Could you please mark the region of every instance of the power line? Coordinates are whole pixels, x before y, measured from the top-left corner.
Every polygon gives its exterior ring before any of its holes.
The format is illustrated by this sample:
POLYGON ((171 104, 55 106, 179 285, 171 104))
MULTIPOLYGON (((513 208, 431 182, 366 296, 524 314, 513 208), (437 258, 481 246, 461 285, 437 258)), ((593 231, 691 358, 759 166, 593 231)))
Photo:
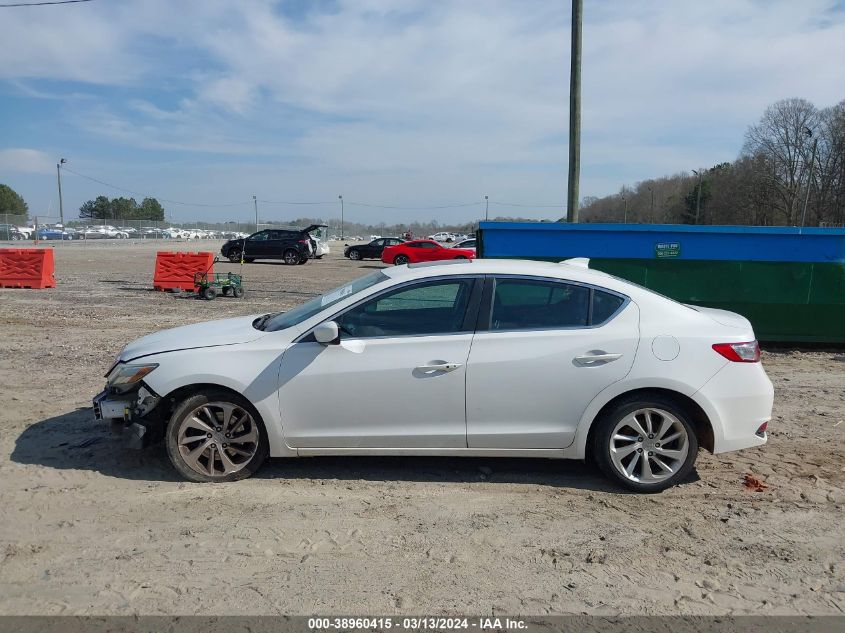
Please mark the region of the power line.
POLYGON ((503 202, 499 201, 489 200, 489 203, 501 206, 521 207, 536 208, 566 208, 566 205, 560 204, 529 204, 519 203, 503 202))
POLYGON ((90 176, 85 175, 75 171, 65 166, 63 170, 83 178, 114 189, 137 196, 156 198, 158 201, 186 206, 207 207, 231 207, 247 205, 249 201, 230 203, 220 203, 216 204, 179 201, 165 198, 160 198, 156 196, 127 189, 90 176))
POLYGON ((376 208, 398 210, 422 210, 420 211, 468 207, 480 204, 479 202, 462 203, 434 206, 400 206, 382 205, 350 201, 346 201, 347 204, 355 206, 360 206, 372 208, 376 208))
POLYGON ((28 7, 33 6, 40 6, 57 5, 81 3, 93 1, 91 0, 55 0, 51 1, 44 1, 20 3, 0 4, 0 8, 28 7))
MULTIPOLYGON (((100 179, 83 174, 63 165, 63 171, 70 173, 82 178, 134 196, 155 198, 161 202, 185 206, 213 208, 235 207, 248 205, 252 200, 245 200, 241 202, 219 203, 189 202, 159 197, 149 193, 140 192, 116 185, 100 179)), ((354 206, 390 210, 425 211, 473 207, 481 203, 478 201, 440 205, 416 206, 386 205, 344 200, 346 204, 354 206)), ((301 206, 328 205, 335 205, 336 201, 278 201, 261 199, 257 201, 266 204, 301 206)), ((566 208, 561 204, 531 204, 504 202, 489 200, 489 204, 507 207, 544 208, 566 208)))
POLYGON ((260 199, 257 201, 266 204, 294 205, 323 205, 336 204, 335 201, 324 202, 326 201, 321 202, 285 201, 278 201, 262 200, 260 199))

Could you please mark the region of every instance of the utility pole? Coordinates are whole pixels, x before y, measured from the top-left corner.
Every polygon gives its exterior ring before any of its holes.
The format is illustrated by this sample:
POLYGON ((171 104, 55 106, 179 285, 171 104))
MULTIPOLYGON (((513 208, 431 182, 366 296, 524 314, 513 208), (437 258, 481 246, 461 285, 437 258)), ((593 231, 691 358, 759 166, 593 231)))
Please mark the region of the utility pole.
POLYGON ((65 158, 61 158, 57 165, 58 194, 59 198, 60 216, 60 220, 63 231, 64 229, 63 204, 62 188, 61 179, 61 165, 67 162, 65 158))
POLYGON ((484 195, 485 203, 485 221, 489 220, 489 199, 488 195, 484 195))
MULTIPOLYGON (((817 147, 818 138, 815 138, 813 143, 811 159, 808 176, 807 187, 803 208, 801 224, 802 229, 805 225, 806 215, 812 181, 812 177, 817 147)), ((813 136, 812 130, 805 128, 805 133, 808 138, 813 136)))
POLYGON ((627 198, 624 194, 622 197, 624 208, 623 222, 627 224, 627 219, 628 205, 627 198))
POLYGON ((257 205, 257 197, 258 196, 254 195, 252 197, 254 202, 255 216, 255 231, 258 232, 259 228, 258 208, 257 205))
POLYGON ((651 195, 651 205, 650 218, 650 223, 654 224, 654 190, 652 186, 648 186, 648 190, 650 191, 651 195))
POLYGON ((572 0, 571 49, 570 95, 569 144, 569 164, 567 210, 567 221, 571 223, 578 223, 579 216, 578 212, 579 196, 580 162, 581 93, 581 64, 582 48, 581 44, 583 13, 583 0, 572 0))
POLYGON ((695 224, 698 225, 700 218, 700 203, 701 199, 702 179, 702 173, 697 170, 692 170, 698 177, 697 197, 696 201, 696 205, 695 224))
POLYGON ((340 200, 341 208, 341 234, 340 239, 343 240, 344 238, 344 206, 343 199, 342 195, 338 195, 338 199, 340 200))

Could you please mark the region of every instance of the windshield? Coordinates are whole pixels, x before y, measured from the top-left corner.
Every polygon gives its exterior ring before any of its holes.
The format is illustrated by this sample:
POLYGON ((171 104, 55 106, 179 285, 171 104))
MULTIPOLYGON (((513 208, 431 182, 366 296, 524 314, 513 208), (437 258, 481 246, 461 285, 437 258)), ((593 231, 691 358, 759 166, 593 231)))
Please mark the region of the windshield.
POLYGON ((296 325, 344 299, 388 279, 382 271, 378 271, 316 297, 301 305, 296 307, 289 311, 272 315, 259 321, 259 329, 267 331, 277 331, 296 325))

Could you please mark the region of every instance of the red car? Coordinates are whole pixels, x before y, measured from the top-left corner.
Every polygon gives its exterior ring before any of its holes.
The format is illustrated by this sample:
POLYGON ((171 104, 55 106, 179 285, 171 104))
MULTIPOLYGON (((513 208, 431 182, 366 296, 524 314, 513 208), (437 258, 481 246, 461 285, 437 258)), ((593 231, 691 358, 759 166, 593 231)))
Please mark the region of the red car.
POLYGON ((427 240, 416 240, 385 248, 382 253, 381 260, 385 263, 399 265, 422 262, 455 259, 475 259, 475 249, 447 248, 434 241, 427 240))

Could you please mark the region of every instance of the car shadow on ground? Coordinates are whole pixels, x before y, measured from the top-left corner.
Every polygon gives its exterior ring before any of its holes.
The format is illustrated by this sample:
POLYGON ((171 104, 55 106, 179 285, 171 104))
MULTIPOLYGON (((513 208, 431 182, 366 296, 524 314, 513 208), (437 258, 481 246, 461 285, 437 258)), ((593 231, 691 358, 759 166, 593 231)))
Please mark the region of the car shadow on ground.
MULTIPOLYGON (((298 459, 270 459, 254 477, 265 479, 333 480, 348 481, 393 481, 439 483, 479 483, 483 482, 546 486, 626 494, 630 493, 610 483, 593 464, 580 461, 520 458, 437 457, 310 457, 298 459)), ((87 470, 118 478, 149 481, 182 481, 173 469, 161 443, 137 451, 124 446, 120 437, 112 435, 106 423, 94 420, 91 409, 81 408, 76 410, 32 424, 17 437, 11 457, 12 462, 58 469, 87 470)), ((685 483, 699 481, 698 473, 694 470, 685 483)))

